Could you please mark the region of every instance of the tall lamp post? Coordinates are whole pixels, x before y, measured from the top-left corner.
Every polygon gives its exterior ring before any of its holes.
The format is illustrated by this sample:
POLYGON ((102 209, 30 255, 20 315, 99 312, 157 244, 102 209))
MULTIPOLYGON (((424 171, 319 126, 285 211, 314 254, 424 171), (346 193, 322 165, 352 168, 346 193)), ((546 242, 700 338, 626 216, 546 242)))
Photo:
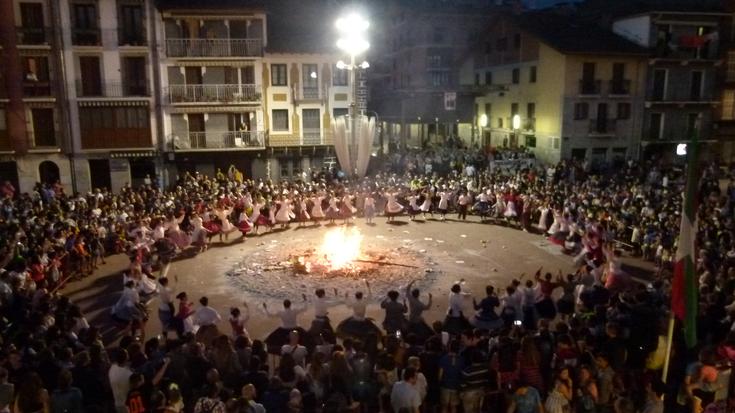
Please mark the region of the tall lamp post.
MULTIPOLYGON (((369 43, 365 38, 366 33, 369 26, 369 22, 361 16, 355 13, 351 13, 346 16, 338 18, 335 25, 339 34, 339 38, 336 44, 339 49, 348 54, 351 62, 347 63, 341 60, 337 62, 336 67, 341 70, 348 70, 352 93, 352 97, 349 109, 350 123, 350 162, 353 168, 356 168, 357 147, 357 103, 356 99, 357 91, 357 79, 356 72, 360 69, 366 69, 370 66, 366 60, 356 65, 356 58, 369 49, 369 43)), ((354 170, 349 172, 354 174, 354 170)))

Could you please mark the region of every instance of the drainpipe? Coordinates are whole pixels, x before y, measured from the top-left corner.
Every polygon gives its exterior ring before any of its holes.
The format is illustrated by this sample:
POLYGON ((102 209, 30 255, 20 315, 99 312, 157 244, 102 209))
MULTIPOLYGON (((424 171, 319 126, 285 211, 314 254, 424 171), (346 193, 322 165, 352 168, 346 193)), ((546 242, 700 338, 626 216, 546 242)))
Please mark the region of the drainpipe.
POLYGON ((60 146, 67 156, 69 163, 72 188, 72 193, 78 192, 77 178, 75 164, 75 156, 76 156, 71 123, 71 116, 68 97, 67 86, 67 75, 64 56, 64 42, 62 28, 63 27, 59 8, 59 2, 53 1, 49 1, 49 5, 51 16, 53 34, 53 39, 52 46, 57 68, 57 75, 58 81, 56 82, 57 100, 60 111, 60 118, 61 128, 64 132, 60 146))
POLYGON ((151 56, 153 88, 152 92, 153 98, 156 123, 156 129, 157 143, 160 152, 160 156, 156 158, 158 163, 157 168, 159 171, 159 183, 163 188, 169 184, 168 170, 165 168, 166 144, 163 125, 163 111, 161 99, 162 95, 160 61, 156 26, 157 16, 157 12, 153 0, 148 0, 148 13, 149 17, 148 24, 150 36, 149 47, 151 56))

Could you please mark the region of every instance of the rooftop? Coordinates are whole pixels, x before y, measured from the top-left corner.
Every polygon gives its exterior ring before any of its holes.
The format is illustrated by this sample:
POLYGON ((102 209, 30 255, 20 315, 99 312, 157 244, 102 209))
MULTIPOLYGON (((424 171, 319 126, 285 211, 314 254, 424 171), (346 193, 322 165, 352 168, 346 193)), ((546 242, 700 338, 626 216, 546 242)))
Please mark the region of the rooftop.
POLYGON ((631 55, 647 55, 649 51, 598 25, 584 22, 572 16, 551 11, 526 12, 510 18, 522 29, 534 35, 548 45, 562 53, 569 54, 631 55))
POLYGON ((184 9, 182 10, 197 9, 264 9, 266 6, 266 0, 155 0, 156 7, 161 10, 184 9))

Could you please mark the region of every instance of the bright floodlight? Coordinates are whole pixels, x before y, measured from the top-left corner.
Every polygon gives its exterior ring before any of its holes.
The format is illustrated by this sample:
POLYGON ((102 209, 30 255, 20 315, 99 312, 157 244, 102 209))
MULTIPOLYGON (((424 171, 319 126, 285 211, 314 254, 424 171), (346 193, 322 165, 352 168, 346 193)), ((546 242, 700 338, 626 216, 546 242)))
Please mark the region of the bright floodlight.
POLYGON ((367 61, 363 61, 359 66, 360 68, 365 69, 369 68, 370 65, 369 64, 367 61))
POLYGON ((336 27, 340 32, 352 34, 365 32, 369 26, 369 22, 361 16, 356 13, 351 13, 346 16, 337 19, 336 23, 336 27))
POLYGON ((479 123, 480 127, 487 127, 488 121, 488 117, 486 114, 482 114, 479 119, 479 123))
POLYGON ((336 67, 341 70, 344 70, 347 66, 344 61, 341 60, 336 63, 336 67))
POLYGON ((343 51, 352 56, 355 56, 361 54, 367 50, 370 46, 368 42, 364 38, 357 36, 349 36, 351 37, 340 38, 336 44, 339 49, 343 51))
POLYGON ((515 114, 512 119, 512 126, 514 130, 520 129, 521 124, 521 120, 520 115, 516 114, 515 114))
POLYGON ((310 73, 310 77, 313 79, 316 79, 317 77, 317 73, 313 71, 310 73))
POLYGON ((687 144, 683 143, 678 143, 676 149, 676 154, 679 156, 685 156, 687 153, 687 144))

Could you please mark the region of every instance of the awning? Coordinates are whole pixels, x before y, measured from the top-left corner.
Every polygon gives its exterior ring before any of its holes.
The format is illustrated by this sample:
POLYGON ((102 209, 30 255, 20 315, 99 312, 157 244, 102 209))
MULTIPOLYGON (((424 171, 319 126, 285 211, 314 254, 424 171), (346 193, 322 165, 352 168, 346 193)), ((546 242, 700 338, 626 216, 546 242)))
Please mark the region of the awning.
POLYGON ((152 150, 150 151, 130 151, 110 152, 110 158, 140 158, 159 157, 159 152, 152 150))
POLYGON ((106 100, 102 101, 98 100, 78 100, 79 107, 149 107, 149 100, 106 100))

